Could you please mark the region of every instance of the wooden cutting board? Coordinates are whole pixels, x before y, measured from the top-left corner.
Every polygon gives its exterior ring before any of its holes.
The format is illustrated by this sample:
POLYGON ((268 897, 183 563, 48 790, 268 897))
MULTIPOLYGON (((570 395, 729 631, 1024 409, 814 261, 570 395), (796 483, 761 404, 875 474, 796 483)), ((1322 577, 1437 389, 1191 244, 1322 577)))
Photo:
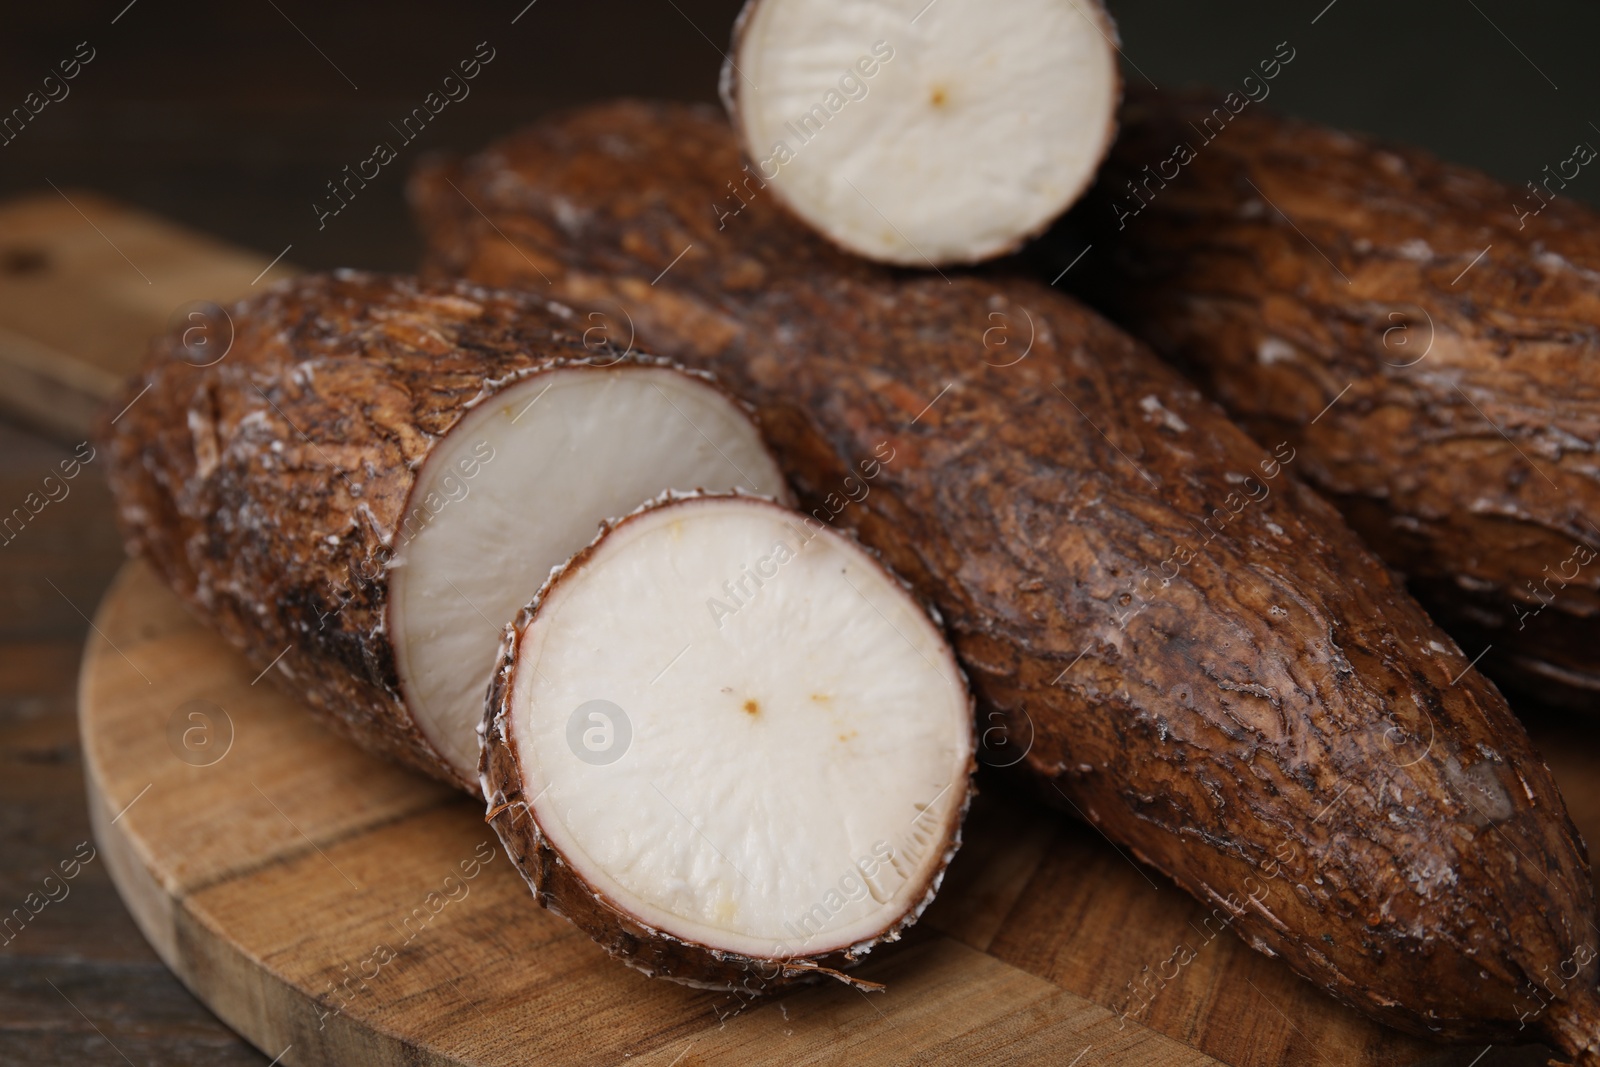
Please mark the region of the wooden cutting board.
MULTIPOLYGON (((965 1062, 1147 1065, 1422 1064, 1441 1051, 1366 1022, 1227 933, 1202 941, 1203 908, 1126 860, 1091 830, 993 794, 981 797, 942 895, 904 943, 876 951, 860 974, 887 985, 886 993, 868 995, 833 983, 753 1003, 646 978, 610 959, 581 933, 536 905, 472 801, 369 756, 326 731, 186 612, 143 563, 128 563, 101 605, 83 661, 80 718, 91 819, 98 845, 122 897, 161 958, 223 1019, 281 1064, 740 1064, 965 1062), (1135 1021, 1118 1018, 1127 981, 1161 965, 1182 942, 1199 951, 1135 1021)), ((1438 1061, 1468 1063, 1465 1052, 1438 1061)))
MULTIPOLYGON (((871 996, 831 983, 752 1003, 648 979, 609 959, 583 935, 537 907, 472 802, 369 756, 320 728, 274 682, 295 654, 260 676, 186 612, 142 564, 129 563, 101 604, 85 652, 80 683, 80 719, 90 814, 99 848, 130 911, 169 967, 224 1020, 281 1064, 716 1064, 1029 1062, 1073 1065, 1338 1064, 1470 1066, 1484 1050, 1435 1047, 1367 1022, 1226 932, 1207 936, 1207 910, 1085 826, 1015 800, 991 782, 975 806, 943 893, 903 943, 879 949, 860 973, 889 987, 871 996), (1185 946, 1195 958, 1182 968, 1172 962, 1185 946)), ((0 273, 0 377, 22 366, 55 397, 79 391, 84 420, 57 419, 63 433, 80 435, 94 404, 176 306, 196 297, 222 298, 244 289, 268 261, 75 192, 65 212, 48 198, 0 207, 0 268, 21 234, 46 251, 50 279, 25 282, 84 319, 81 329, 53 323, 0 273), (114 252, 84 249, 73 227, 137 252, 143 272, 172 270, 157 300, 114 252)), ((1581 829, 1600 832, 1600 747, 1577 731, 1545 741, 1581 829)))

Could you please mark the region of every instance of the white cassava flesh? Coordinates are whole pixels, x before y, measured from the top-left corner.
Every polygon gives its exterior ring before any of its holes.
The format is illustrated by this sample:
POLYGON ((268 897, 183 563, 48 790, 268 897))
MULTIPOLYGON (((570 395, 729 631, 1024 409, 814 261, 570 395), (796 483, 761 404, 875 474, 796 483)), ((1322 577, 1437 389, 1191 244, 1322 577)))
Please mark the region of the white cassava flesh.
POLYGON ((631 361, 608 367, 574 364, 540 371, 498 391, 467 414, 428 455, 418 473, 400 532, 389 620, 401 684, 419 727, 465 781, 476 780, 484 694, 494 663, 497 632, 532 598, 551 571, 590 541, 602 520, 627 513, 667 489, 731 489, 785 496, 788 490, 755 425, 740 405, 708 380, 673 367, 631 361))
POLYGON ((1111 143, 1120 91, 1112 22, 1096 0, 906 0, 749 0, 736 27, 732 52, 722 74, 723 97, 746 152, 749 174, 730 175, 729 195, 718 211, 734 214, 753 196, 767 195, 763 181, 798 216, 844 249, 878 261, 913 266, 974 262, 1005 253, 1041 231, 1083 193, 1111 143))
POLYGON ((974 761, 971 703, 965 681, 937 625, 903 586, 854 540, 769 501, 738 495, 695 494, 658 501, 613 526, 552 579, 507 636, 488 709, 482 783, 496 826, 541 900, 637 968, 690 984, 758 989, 848 965, 883 938, 894 939, 928 903, 957 844, 974 761))

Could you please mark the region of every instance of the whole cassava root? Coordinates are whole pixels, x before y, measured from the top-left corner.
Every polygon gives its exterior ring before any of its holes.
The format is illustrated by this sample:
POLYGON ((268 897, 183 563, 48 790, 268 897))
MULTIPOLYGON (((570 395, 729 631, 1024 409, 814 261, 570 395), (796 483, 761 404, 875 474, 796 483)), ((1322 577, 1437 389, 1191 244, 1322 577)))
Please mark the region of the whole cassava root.
MULTIPOLYGON (((745 409, 707 377, 605 347, 569 309, 533 296, 493 293, 474 286, 342 272, 293 280, 231 308, 232 346, 200 367, 178 331, 156 341, 144 368, 107 412, 126 410, 108 426, 112 487, 129 552, 147 559, 187 605, 264 672, 269 669, 326 721, 368 747, 475 793, 478 735, 500 627, 536 592, 550 569, 589 541, 598 523, 670 488, 743 488, 786 498, 788 494, 745 409)), ((227 343, 221 319, 212 324, 216 349, 227 343)))
POLYGON ((1457 1039, 1545 1039, 1592 1058, 1598 1029, 1593 980, 1548 991, 1545 971, 1595 948, 1588 863, 1550 775, 1498 694, 1322 502, 1293 478, 1298 452, 1257 446, 1145 349, 1075 302, 1032 282, 897 274, 851 259, 810 237, 759 197, 721 226, 710 205, 742 165, 732 134, 715 113, 666 105, 620 104, 574 112, 509 137, 462 165, 419 173, 411 192, 429 236, 431 269, 540 290, 632 322, 642 343, 723 376, 759 406, 767 436, 808 510, 851 528, 939 608, 981 703, 1003 717, 1027 778, 1198 896, 1231 907, 1240 936, 1367 1013, 1417 1033, 1457 1039), (1534 988, 1548 1005, 1520 1034, 1517 1016, 1534 988))
POLYGON ((1550 169, 1538 187, 1515 187, 1421 153, 1254 110, 1231 119, 1210 100, 1148 96, 1126 108, 1126 128, 1093 196, 1073 217, 1097 248, 1069 277, 1091 284, 1090 296, 1159 350, 1185 365, 1259 440, 1288 440, 1302 455, 1300 473, 1332 499, 1454 636, 1500 682, 1579 709, 1600 706, 1600 220, 1600 214, 1558 194, 1565 182, 1550 169))

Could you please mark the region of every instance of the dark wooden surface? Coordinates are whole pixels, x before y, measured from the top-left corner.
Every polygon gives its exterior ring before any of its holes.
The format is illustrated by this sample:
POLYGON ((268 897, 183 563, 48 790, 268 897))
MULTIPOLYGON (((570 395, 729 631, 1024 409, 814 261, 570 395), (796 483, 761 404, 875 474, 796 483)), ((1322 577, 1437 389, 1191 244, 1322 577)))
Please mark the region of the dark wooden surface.
MULTIPOLYGON (((0 547, 0 800, 0 916, 25 907, 29 893, 42 893, 43 880, 89 839, 75 713, 75 678, 93 608, 124 557, 111 524, 110 497, 93 462, 62 500, 48 504, 16 538, 0 547)), ((173 978, 144 940, 116 895, 102 863, 92 861, 47 904, 0 947, 0 1064, 150 1064, 222 1067, 265 1064, 266 1059, 221 1024, 173 978)), ((34 490, 71 450, 0 423, 0 497, 8 508, 34 490)))

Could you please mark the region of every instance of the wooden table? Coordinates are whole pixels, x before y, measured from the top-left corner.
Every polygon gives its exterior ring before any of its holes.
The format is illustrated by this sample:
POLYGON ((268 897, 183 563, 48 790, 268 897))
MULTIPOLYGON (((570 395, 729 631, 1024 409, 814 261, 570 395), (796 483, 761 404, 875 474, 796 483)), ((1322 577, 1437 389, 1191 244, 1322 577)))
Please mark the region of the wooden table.
MULTIPOLYGON (((77 669, 88 630, 87 618, 124 557, 111 524, 110 497, 92 463, 63 500, 50 504, 18 538, 0 548, 0 788, 0 909, 8 915, 90 836, 75 719, 77 669)), ((0 1064, 120 1064, 124 1063, 228 1067, 265 1064, 269 1061, 220 1023, 170 974, 143 939, 119 900, 102 863, 88 862, 60 900, 50 902, 0 949, 0 1064)), ((0 424, 0 499, 9 505, 34 490, 71 450, 8 424, 0 424)))

